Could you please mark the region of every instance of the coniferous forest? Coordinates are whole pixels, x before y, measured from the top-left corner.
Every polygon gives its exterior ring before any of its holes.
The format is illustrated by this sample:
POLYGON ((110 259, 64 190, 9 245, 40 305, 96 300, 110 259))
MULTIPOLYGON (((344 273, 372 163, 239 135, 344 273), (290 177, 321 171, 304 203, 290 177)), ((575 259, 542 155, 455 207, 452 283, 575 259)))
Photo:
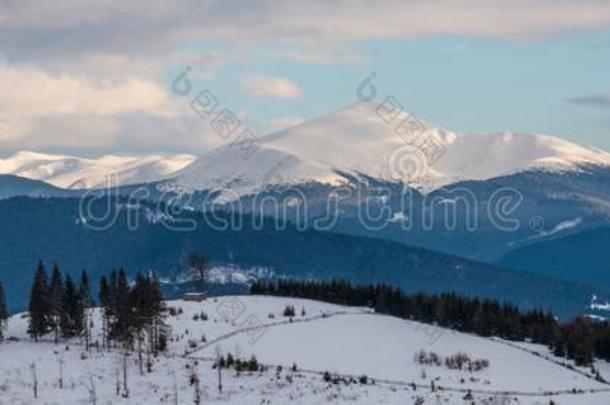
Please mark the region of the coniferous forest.
MULTIPOLYGON (((132 283, 128 280, 124 269, 112 271, 108 277, 101 276, 97 306, 102 308, 102 342, 92 342, 91 332, 92 320, 90 309, 97 305, 91 294, 88 273, 83 271, 78 285, 74 282, 69 274, 63 275, 58 265, 54 264, 50 281, 42 261, 38 265, 32 284, 29 307, 29 335, 37 341, 43 336, 52 333, 55 343, 61 338, 81 337, 87 349, 93 344, 107 348, 119 346, 127 350, 138 349, 140 368, 143 368, 142 351, 147 345, 147 353, 155 354, 166 348, 168 331, 164 321, 164 307, 162 294, 157 277, 153 272, 145 276, 138 273, 132 283)), ((2 323, 3 295, 0 285, 0 327, 2 323)))
POLYGON ((569 322, 560 324, 553 315, 539 310, 523 311, 513 305, 493 300, 463 297, 452 293, 433 295, 422 293, 409 295, 396 288, 385 285, 356 285, 343 281, 334 281, 328 282, 282 280, 275 282, 257 281, 251 287, 251 294, 304 298, 323 301, 341 305, 371 307, 376 312, 439 326, 482 336, 494 336, 514 341, 528 341, 546 345, 552 349, 555 355, 574 360, 577 365, 590 365, 595 357, 610 361, 610 323, 579 317, 569 322))

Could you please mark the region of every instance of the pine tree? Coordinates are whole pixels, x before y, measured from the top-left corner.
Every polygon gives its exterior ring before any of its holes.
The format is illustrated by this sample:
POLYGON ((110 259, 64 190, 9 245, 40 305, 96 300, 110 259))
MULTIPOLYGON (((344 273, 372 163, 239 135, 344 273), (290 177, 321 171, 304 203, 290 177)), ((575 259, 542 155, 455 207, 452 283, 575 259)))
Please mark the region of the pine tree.
POLYGON ((94 306, 93 298, 92 298, 91 294, 89 278, 87 271, 83 270, 81 274, 81 278, 79 288, 79 293, 83 302, 83 304, 86 308, 90 308, 94 306))
POLYGON ((63 305, 64 287, 61 272, 56 262, 53 269, 49 289, 49 309, 51 316, 55 343, 58 342, 61 318, 63 310, 63 305))
POLYGON ((164 321, 164 311, 165 309, 160 284, 155 272, 151 272, 149 276, 149 297, 151 311, 150 328, 150 349, 156 354, 160 347, 161 336, 164 336, 167 331, 167 328, 164 321))
POLYGON ((135 280, 135 283, 129 294, 130 307, 133 311, 133 315, 130 321, 130 328, 135 332, 138 345, 138 361, 140 372, 142 375, 143 373, 142 344, 143 336, 142 337, 144 327, 148 323, 150 312, 148 290, 148 280, 141 275, 141 273, 137 273, 135 280))
POLYGON ((112 335, 122 341, 124 345, 128 344, 131 339, 130 328, 132 321, 132 314, 130 302, 130 289, 124 269, 120 268, 117 276, 116 276, 114 288, 111 284, 111 301, 114 308, 114 314, 115 318, 114 323, 114 329, 112 335))
POLYGON ((6 305, 5 295, 2 283, 0 281, 0 342, 4 341, 4 335, 7 322, 9 316, 6 305))
POLYGON ((31 291, 29 306, 29 325, 28 332, 37 342, 39 337, 48 332, 51 326, 49 308, 49 288, 47 280, 47 275, 42 262, 39 262, 35 275, 31 291))
POLYGON ((100 280, 99 296, 98 296, 100 304, 103 308, 102 333, 102 342, 104 347, 108 347, 108 342, 109 320, 111 315, 110 294, 110 289, 107 278, 103 275, 100 280))
POLYGON ((94 304, 91 294, 88 273, 84 270, 83 270, 79 287, 79 296, 82 307, 82 314, 83 318, 82 323, 82 334, 85 340, 85 347, 88 352, 89 350, 91 338, 91 324, 90 309, 94 304))
POLYGON ((68 338, 78 336, 82 333, 83 327, 83 320, 84 318, 82 301, 75 284, 70 276, 66 274, 64 285, 64 292, 62 300, 62 310, 60 318, 60 328, 62 336, 68 338))

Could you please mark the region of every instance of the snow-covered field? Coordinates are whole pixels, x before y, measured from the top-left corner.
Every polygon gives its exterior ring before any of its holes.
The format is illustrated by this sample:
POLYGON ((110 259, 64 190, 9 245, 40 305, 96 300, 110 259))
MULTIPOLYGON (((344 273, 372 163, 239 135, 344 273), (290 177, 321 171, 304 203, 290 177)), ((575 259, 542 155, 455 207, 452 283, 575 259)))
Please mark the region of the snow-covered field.
MULTIPOLYGON (((0 404, 92 404, 91 391, 94 385, 97 404, 174 404, 194 404, 194 388, 189 383, 190 367, 195 366, 201 381, 204 404, 390 404, 470 404, 469 389, 476 404, 550 404, 610 404, 610 385, 597 382, 583 374, 587 369, 571 370, 558 364, 545 347, 528 344, 511 344, 372 313, 366 308, 352 308, 299 299, 268 297, 236 296, 214 298, 204 302, 169 301, 167 305, 175 309, 176 315, 166 318, 172 330, 168 352, 154 360, 152 372, 140 375, 134 354, 128 360, 129 399, 116 394, 117 380, 122 383, 122 354, 118 349, 109 351, 93 349, 87 355, 78 341, 63 342, 56 345, 49 338, 34 344, 26 334, 27 319, 22 315, 11 317, 6 335, 14 338, 0 345, 0 404), (474 372, 450 370, 443 365, 422 366, 415 361, 415 353, 421 350, 435 353, 444 358, 463 351, 472 358, 489 360, 489 368, 474 372), (230 353, 246 360, 252 355, 269 368, 262 372, 241 372, 222 370, 223 392, 219 393, 217 371, 212 367, 215 356, 230 353), (325 382, 322 375, 326 371, 343 379, 337 384, 325 382), (287 304, 294 306, 296 314, 292 319, 281 316, 287 304), (38 401, 33 398, 33 364, 38 382, 38 401), (368 377, 365 385, 357 381, 362 374, 368 377), (63 372, 63 388, 59 388, 59 378, 63 372), (200 319, 203 312, 208 320, 200 319)), ((597 367, 606 378, 610 377, 610 365, 598 362, 597 367)), ((97 312, 94 317, 95 339, 99 339, 100 318, 97 312)))

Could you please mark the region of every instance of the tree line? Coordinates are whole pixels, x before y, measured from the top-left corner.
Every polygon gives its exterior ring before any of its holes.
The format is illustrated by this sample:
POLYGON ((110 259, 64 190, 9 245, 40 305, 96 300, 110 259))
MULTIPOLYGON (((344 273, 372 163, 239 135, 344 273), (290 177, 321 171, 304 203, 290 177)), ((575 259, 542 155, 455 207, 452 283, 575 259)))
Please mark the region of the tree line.
POLYGON ((327 282, 290 280, 280 280, 276 282, 266 281, 257 281, 251 287, 251 294, 306 298, 349 306, 365 306, 374 308, 375 312, 386 314, 487 337, 494 336, 514 341, 529 341, 546 345, 558 356, 574 360, 577 365, 591 365, 595 356, 610 361, 610 323, 579 317, 569 322, 560 324, 552 314, 538 309, 523 311, 513 305, 495 300, 464 297, 451 292, 435 295, 420 293, 410 295, 397 288, 386 285, 357 285, 344 281, 331 281, 327 282))
POLYGON ((90 338, 90 332, 89 325, 90 319, 88 311, 94 304, 91 297, 88 273, 83 270, 79 285, 77 285, 69 274, 63 275, 57 264, 53 266, 50 281, 42 261, 38 263, 31 289, 29 305, 29 317, 28 334, 37 341, 42 336, 52 332, 56 343, 60 337, 69 338, 80 336, 85 337, 88 345, 90 338))
MULTIPOLYGON (((146 275, 138 273, 132 283, 128 280, 124 269, 113 270, 108 277, 104 276, 100 277, 98 300, 97 304, 91 294, 88 273, 83 270, 79 286, 74 282, 69 273, 64 275, 56 263, 53 268, 50 281, 42 261, 40 262, 35 273, 30 293, 28 334, 36 340, 52 332, 56 343, 60 337, 67 338, 80 337, 84 339, 87 350, 92 342, 91 330, 93 326, 92 308, 97 305, 101 308, 101 346, 106 349, 119 345, 126 350, 138 349, 140 365, 142 369, 142 352, 145 345, 149 354, 155 354, 166 347, 168 330, 164 320, 164 306, 160 285, 155 273, 151 272, 146 275)), ((99 346, 97 339, 94 343, 99 346)))
POLYGON ((102 346, 109 347, 118 342, 125 347, 132 347, 137 343, 139 356, 142 354, 142 345, 147 344, 147 352, 155 354, 161 350, 165 350, 167 344, 168 328, 164 321, 165 311, 162 293, 156 273, 150 272, 146 276, 138 272, 131 286, 125 272, 122 268, 118 271, 112 271, 108 277, 102 276, 100 280, 99 301, 102 308, 102 346))

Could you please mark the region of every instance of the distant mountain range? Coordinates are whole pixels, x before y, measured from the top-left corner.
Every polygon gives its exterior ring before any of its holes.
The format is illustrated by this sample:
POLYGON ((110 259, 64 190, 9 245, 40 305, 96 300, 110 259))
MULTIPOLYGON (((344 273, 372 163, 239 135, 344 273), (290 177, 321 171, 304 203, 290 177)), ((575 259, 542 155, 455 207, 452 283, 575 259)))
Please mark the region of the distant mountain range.
POLYGON ((371 178, 380 181, 402 181, 417 189, 427 191, 458 182, 485 180, 531 170, 559 172, 566 171, 580 171, 587 166, 610 168, 610 154, 598 149, 584 147, 549 135, 510 133, 460 135, 424 123, 405 112, 390 113, 375 103, 357 102, 343 109, 261 138, 261 144, 247 149, 238 142, 229 142, 196 158, 189 154, 154 156, 106 156, 96 159, 91 159, 24 151, 0 161, 0 174, 11 174, 36 180, 41 180, 61 188, 92 188, 103 187, 107 176, 116 175, 116 185, 147 183, 171 178, 183 187, 195 190, 227 188, 244 193, 254 192, 270 185, 279 185, 313 183, 340 185, 354 178, 371 178), (406 173, 399 152, 408 153, 408 144, 421 146, 420 150, 436 147, 427 153, 412 152, 415 159, 422 158, 425 172, 406 173), (401 130, 401 122, 412 123, 408 129, 401 130))
MULTIPOLYGON (((57 229, 69 229, 63 247, 45 239, 39 250, 31 251, 24 235, 18 251, 4 250, 3 269, 16 265, 24 273, 38 257, 61 260, 44 251, 49 245, 62 252, 75 243, 72 238, 100 245, 93 250, 77 245, 71 255, 62 255, 73 268, 83 266, 104 269, 121 264, 136 270, 149 265, 169 269, 192 243, 211 243, 220 238, 243 250, 240 257, 245 265, 269 266, 283 273, 319 277, 332 272, 354 280, 379 281, 378 273, 367 274, 368 280, 356 274, 360 261, 339 262, 324 246, 303 241, 303 235, 315 235, 347 255, 364 245, 377 246, 386 256, 366 251, 380 261, 371 265, 383 274, 388 270, 394 278, 401 268, 418 269, 408 277, 414 284, 399 278, 397 285, 442 291, 452 286, 465 292, 540 304, 546 302, 539 295, 546 285, 561 286, 547 297, 561 313, 574 313, 575 307, 582 307, 595 289, 601 298, 610 286, 606 253, 610 215, 610 154, 597 149, 584 147, 548 135, 505 133, 482 135, 461 135, 429 125, 403 112, 393 116, 377 105, 359 102, 340 110, 259 139, 261 144, 231 141, 198 157, 186 154, 137 157, 106 156, 96 159, 23 152, 0 161, 0 197, 6 199, 18 196, 68 198, 63 205, 57 200, 31 202, 17 199, 32 211, 13 206, 15 199, 1 202, 1 208, 14 207, 25 223, 48 203, 54 211, 46 214, 64 219, 57 229), (146 199, 153 203, 171 203, 179 212, 213 212, 286 219, 294 226, 314 232, 277 232, 267 246, 257 244, 269 234, 232 231, 201 237, 176 235, 152 225, 144 234, 80 234, 65 224, 80 220, 73 216, 77 197, 110 194, 127 198, 137 190, 135 199, 146 199), (450 277, 456 259, 478 269, 467 283, 460 285, 462 278, 450 277), (414 249, 436 258, 415 267, 409 258, 414 249), (512 292, 519 284, 538 287, 522 293, 512 292), (278 244, 291 253, 289 258, 273 247, 278 244), (440 280, 438 286, 424 274, 429 271, 440 280), (140 247, 133 252, 120 252, 132 243, 140 247), (575 288, 577 299, 570 293, 577 284, 594 286, 575 288), (526 274, 521 284, 514 279, 516 274, 526 274), (325 259, 303 258, 304 253, 319 256, 325 259), (262 250, 250 249, 242 238, 262 250), (103 260, 98 254, 123 262, 103 260), (275 235, 291 239, 278 242, 275 235), (565 300, 553 294, 567 294, 565 300)), ((230 259, 226 246, 215 250, 214 257, 222 261, 230 259)), ((6 243, 11 246, 9 234, 19 224, 8 221, 6 243)), ((43 232, 54 232, 41 222, 43 232)), ((27 233, 36 232, 36 227, 27 227, 27 233)))
POLYGON ((55 186, 68 189, 81 189, 96 188, 157 181, 181 169, 193 161, 196 157, 186 154, 162 156, 118 156, 108 155, 95 159, 76 157, 67 155, 40 153, 29 151, 22 151, 4 159, 0 159, 0 174, 9 174, 46 182, 55 186))

